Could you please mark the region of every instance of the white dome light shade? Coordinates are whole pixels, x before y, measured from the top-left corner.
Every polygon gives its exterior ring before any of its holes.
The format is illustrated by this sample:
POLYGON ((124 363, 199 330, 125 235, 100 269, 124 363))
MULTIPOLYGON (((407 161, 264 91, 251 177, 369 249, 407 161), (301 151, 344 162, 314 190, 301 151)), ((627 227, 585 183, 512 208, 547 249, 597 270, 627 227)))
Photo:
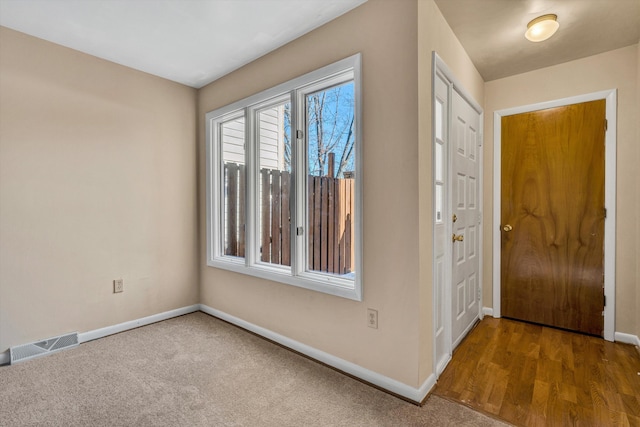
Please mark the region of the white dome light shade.
POLYGON ((559 24, 557 21, 557 15, 553 14, 547 14, 534 19, 527 26, 527 30, 524 37, 533 42, 540 42, 548 39, 558 30, 559 24))

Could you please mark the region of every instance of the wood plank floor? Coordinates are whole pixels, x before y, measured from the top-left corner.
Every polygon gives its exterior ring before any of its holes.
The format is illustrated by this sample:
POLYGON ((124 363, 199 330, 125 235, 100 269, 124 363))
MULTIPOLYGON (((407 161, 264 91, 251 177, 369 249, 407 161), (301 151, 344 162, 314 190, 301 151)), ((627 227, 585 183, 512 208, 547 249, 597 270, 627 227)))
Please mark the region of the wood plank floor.
POLYGON ((470 333, 454 352, 452 359, 438 381, 434 394, 458 402, 518 426, 640 426, 640 355, 634 346, 608 342, 600 338, 504 319, 485 317, 470 333))

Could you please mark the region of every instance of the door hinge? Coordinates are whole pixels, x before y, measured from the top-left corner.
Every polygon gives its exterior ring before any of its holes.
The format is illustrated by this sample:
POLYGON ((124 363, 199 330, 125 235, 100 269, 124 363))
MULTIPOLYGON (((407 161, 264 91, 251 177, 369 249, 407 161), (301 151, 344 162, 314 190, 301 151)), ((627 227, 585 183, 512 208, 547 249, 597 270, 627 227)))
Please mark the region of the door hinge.
POLYGON ((300 236, 303 235, 303 227, 297 227, 296 230, 296 235, 300 236))
POLYGON ((603 289, 603 307, 606 307, 606 296, 604 292, 604 287, 603 289))
POLYGON ((605 208, 603 208, 604 214, 604 218, 607 218, 607 209, 605 208))
POLYGON ((604 124, 605 131, 609 130, 608 129, 608 121, 609 120, 605 119, 604 124))
POLYGON ((299 139, 303 139, 304 137, 304 132, 301 130, 297 130, 296 133, 296 138, 299 139))
POLYGON ((478 288, 477 293, 477 300, 480 301, 481 299, 481 288, 478 288))

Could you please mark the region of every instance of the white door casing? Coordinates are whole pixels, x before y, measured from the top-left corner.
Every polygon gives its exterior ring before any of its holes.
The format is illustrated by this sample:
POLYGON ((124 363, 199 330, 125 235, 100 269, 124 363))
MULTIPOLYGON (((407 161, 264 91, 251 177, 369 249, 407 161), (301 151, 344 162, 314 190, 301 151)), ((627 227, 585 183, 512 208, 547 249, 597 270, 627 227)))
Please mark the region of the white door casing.
POLYGON ((454 349, 481 315, 480 299, 482 284, 482 229, 481 224, 482 200, 480 190, 482 186, 482 110, 457 81, 446 65, 434 51, 432 72, 433 86, 432 135, 433 237, 433 312, 434 370, 436 377, 442 373, 450 360, 454 349), (465 235, 464 240, 453 243, 452 238, 454 232, 465 235), (460 190, 456 189, 458 181, 464 181, 460 190), (455 225, 452 221, 454 211, 458 218, 455 225), (459 159, 454 160, 457 151, 459 159), (459 134, 461 140, 455 140, 459 134))
POLYGON ((434 280, 434 328, 436 372, 438 376, 445 368, 451 357, 451 332, 446 319, 450 318, 449 311, 450 304, 448 293, 445 288, 449 280, 450 268, 446 268, 450 263, 449 245, 450 238, 449 213, 447 196, 449 167, 448 169, 449 121, 449 84, 442 75, 434 73, 434 113, 433 164, 434 218, 433 222, 434 240, 433 244, 434 254, 434 280))

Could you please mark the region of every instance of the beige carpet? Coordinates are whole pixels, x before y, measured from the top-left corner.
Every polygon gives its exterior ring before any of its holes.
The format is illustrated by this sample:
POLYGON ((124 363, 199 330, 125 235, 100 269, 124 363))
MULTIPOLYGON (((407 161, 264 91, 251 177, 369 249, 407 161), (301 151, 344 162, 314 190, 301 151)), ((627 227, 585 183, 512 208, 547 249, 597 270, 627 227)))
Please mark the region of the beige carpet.
POLYGON ((504 424, 457 404, 432 396, 422 408, 412 405, 203 313, 194 313, 83 344, 76 348, 10 366, 0 367, 0 426, 354 426, 499 426, 504 424))

